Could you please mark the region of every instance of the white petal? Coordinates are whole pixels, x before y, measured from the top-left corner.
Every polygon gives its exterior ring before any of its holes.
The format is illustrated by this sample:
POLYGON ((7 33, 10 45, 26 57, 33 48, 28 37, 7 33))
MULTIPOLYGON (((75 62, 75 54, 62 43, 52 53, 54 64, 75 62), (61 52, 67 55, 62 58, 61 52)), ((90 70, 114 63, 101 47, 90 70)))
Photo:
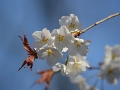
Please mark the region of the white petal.
POLYGON ((48 28, 44 28, 42 32, 44 34, 42 35, 49 38, 51 35, 49 30, 46 29, 48 28))
POLYGON ((88 52, 88 46, 84 45, 82 45, 82 47, 81 45, 79 49, 78 47, 78 53, 82 56, 86 56, 86 55, 88 52))
POLYGON ((72 56, 75 56, 77 53, 77 47, 76 49, 75 45, 69 45, 68 48, 68 54, 72 56))
POLYGON ((61 74, 64 76, 66 76, 67 72, 66 74, 66 66, 63 64, 62 63, 61 74))
POLYGON ((42 42, 38 41, 37 40, 34 44, 34 48, 37 48, 38 49, 44 46, 44 44, 42 42))
POLYGON ((75 22, 79 22, 77 16, 73 15, 75 14, 70 14, 70 17, 73 24, 75 24, 75 22))
POLYGON ((60 32, 59 32, 61 36, 66 36, 69 31, 65 26, 61 26, 60 28, 60 32))
POLYGON ((38 57, 43 60, 47 57, 45 56, 46 54, 45 55, 46 49, 42 49, 38 51, 38 57), (43 55, 43 53, 44 53, 44 54, 43 55))
POLYGON ((67 25, 69 21, 70 23, 70 18, 67 16, 63 16, 63 18, 62 16, 60 20, 59 18, 59 23, 62 27, 64 25, 69 26, 67 25))
POLYGON ((54 49, 53 54, 54 52, 54 57, 58 60, 62 59, 62 53, 60 52, 56 49, 54 49))
POLYGON ((82 29, 82 26, 80 22, 75 22, 75 28, 79 31, 83 30, 82 29))
POLYGON ((61 70, 62 66, 62 64, 60 63, 56 63, 52 68, 54 72, 56 72, 60 70, 61 70))
POLYGON ((89 40, 85 40, 84 43, 86 45, 88 45, 92 42, 89 40))
POLYGON ((70 81, 73 83, 76 83, 77 84, 81 82, 82 83, 84 83, 82 85, 86 83, 85 80, 85 78, 80 75, 79 75, 75 77, 70 77, 70 81))
POLYGON ((81 56, 78 52, 75 56, 76 56, 77 60, 81 60, 85 61, 86 59, 86 57, 85 56, 81 56))
POLYGON ((52 36, 56 36, 57 38, 58 34, 58 30, 60 29, 54 29, 51 34, 52 36))
POLYGON ((41 40, 41 37, 42 31, 35 31, 32 35, 35 40, 41 40))
POLYGON ((70 45, 74 39, 74 38, 71 33, 69 33, 65 36, 67 37, 64 37, 64 38, 66 42, 66 43, 70 45))
POLYGON ((54 44, 57 49, 61 52, 62 52, 63 48, 68 46, 67 45, 66 43, 62 41, 63 42, 59 42, 56 38, 54 44))
POLYGON ((52 66, 56 64, 57 63, 57 59, 52 55, 48 56, 50 57, 46 57, 46 61, 48 65, 52 66))

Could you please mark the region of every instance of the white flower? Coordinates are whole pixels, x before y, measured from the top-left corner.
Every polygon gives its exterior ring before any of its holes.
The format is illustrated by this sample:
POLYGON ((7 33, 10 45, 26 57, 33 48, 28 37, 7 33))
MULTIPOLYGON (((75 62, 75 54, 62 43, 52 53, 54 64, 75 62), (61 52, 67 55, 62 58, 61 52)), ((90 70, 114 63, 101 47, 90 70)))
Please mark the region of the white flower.
POLYGON ((109 64, 111 61, 114 62, 120 63, 120 45, 116 45, 112 47, 107 45, 105 48, 105 55, 104 62, 105 64, 109 64))
POLYGON ((79 30, 79 31, 82 30, 81 27, 81 25, 78 19, 78 17, 73 14, 70 14, 70 16, 64 16, 60 18, 62 19, 59 19, 59 23, 61 26, 65 26, 69 29, 68 30, 72 31, 79 30))
POLYGON ((75 77, 70 77, 70 78, 71 83, 74 83, 79 84, 79 83, 83 85, 86 84, 86 80, 83 76, 79 75, 75 77))
POLYGON ((67 48, 69 43, 70 45, 71 43, 71 39, 72 41, 73 37, 66 27, 62 26, 61 25, 60 29, 54 29, 52 33, 52 36, 56 37, 55 38, 54 44, 57 49, 61 52, 64 51, 65 53, 65 50, 68 50, 63 48, 67 48))
POLYGON ((86 79, 80 75, 79 75, 75 77, 70 77, 71 84, 72 83, 74 83, 78 85, 80 90, 85 90, 86 84, 86 79))
POLYGON ((99 90, 93 86, 87 85, 86 84, 86 89, 84 90, 99 90))
POLYGON ((69 56, 68 60, 67 65, 62 65, 62 67, 63 67, 61 71, 63 75, 71 77, 75 77, 76 76, 80 73, 84 71, 86 71, 86 67, 90 67, 88 63, 86 62, 85 57, 83 57, 78 54, 75 56, 69 56))
POLYGON ((48 47, 44 49, 40 49, 38 52, 38 57, 43 60, 46 58, 46 61, 48 65, 52 65, 51 66, 56 64, 58 60, 60 60, 62 57, 62 53, 60 53, 56 48, 50 47, 48 47))
POLYGON ((88 40, 84 41, 83 39, 75 38, 73 42, 73 44, 69 45, 68 48, 68 54, 72 56, 76 55, 78 53, 82 56, 86 56, 86 55, 88 52, 88 46, 90 43, 90 41, 88 40))
POLYGON ((98 75, 101 79, 107 79, 107 81, 111 84, 117 84, 118 80, 118 79, 120 76, 120 68, 114 64, 112 63, 108 63, 110 64, 103 64, 101 67, 101 69, 98 75))
POLYGON ((106 50, 104 61, 102 65, 101 64, 101 69, 99 73, 99 77, 102 79, 106 79, 110 84, 117 84, 118 80, 118 79, 120 76, 120 45, 116 45, 112 47, 110 46, 106 46, 105 48, 105 52, 106 50))
POLYGON ((50 31, 45 28, 41 31, 35 31, 32 35, 35 40, 36 40, 34 44, 34 47, 38 49, 43 47, 44 46, 48 45, 52 45, 53 41, 53 39, 51 35, 50 31))

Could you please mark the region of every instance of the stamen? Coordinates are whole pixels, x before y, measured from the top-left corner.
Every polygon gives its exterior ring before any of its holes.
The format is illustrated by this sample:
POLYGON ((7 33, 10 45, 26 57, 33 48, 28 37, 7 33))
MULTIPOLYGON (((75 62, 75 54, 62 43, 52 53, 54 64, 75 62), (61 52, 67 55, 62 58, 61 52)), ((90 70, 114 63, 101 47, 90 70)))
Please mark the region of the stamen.
POLYGON ((76 41, 75 43, 77 47, 80 47, 81 46, 81 42, 80 41, 76 41))
POLYGON ((78 61, 74 55, 74 62, 78 62, 78 61))
POLYGON ((70 23, 69 28, 74 28, 76 26, 72 23, 70 23))
POLYGON ((48 39, 44 37, 42 40, 43 43, 45 43, 49 40, 48 39))
POLYGON ((115 60, 116 57, 118 57, 118 55, 113 53, 112 56, 112 60, 115 60))
POLYGON ((75 70, 79 70, 80 68, 79 64, 78 63, 74 63, 73 66, 74 71, 75 70))
POLYGON ((58 39, 59 41, 63 41, 64 39, 63 40, 64 36, 58 35, 58 39))
POLYGON ((50 49, 47 50, 48 56, 53 55, 53 51, 50 49))
POLYGON ((108 74, 112 74, 113 73, 113 69, 109 69, 108 72, 108 74))

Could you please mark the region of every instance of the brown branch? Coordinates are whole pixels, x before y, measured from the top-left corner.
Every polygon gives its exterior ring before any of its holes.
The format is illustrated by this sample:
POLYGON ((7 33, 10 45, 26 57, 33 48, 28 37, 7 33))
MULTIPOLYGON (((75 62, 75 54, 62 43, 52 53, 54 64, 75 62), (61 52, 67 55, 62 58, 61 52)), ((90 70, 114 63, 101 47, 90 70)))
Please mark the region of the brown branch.
POLYGON ((90 29, 101 23, 103 23, 103 22, 108 20, 112 18, 120 15, 120 12, 113 14, 97 22, 96 22, 88 27, 82 30, 75 35, 76 37, 90 29))

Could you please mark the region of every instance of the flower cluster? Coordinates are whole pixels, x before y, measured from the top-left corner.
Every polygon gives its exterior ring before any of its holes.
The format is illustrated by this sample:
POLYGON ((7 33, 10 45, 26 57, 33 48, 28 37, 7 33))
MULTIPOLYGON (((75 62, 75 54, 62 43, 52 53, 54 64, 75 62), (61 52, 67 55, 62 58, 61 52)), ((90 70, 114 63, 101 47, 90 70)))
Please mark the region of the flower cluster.
POLYGON ((59 29, 55 29, 51 32, 45 28, 41 31, 35 31, 32 35, 35 40, 34 45, 34 50, 31 49, 29 45, 25 34, 24 36, 24 40, 19 36, 23 42, 23 43, 25 50, 27 50, 29 56, 28 57, 23 63, 19 70, 26 64, 31 67, 29 68, 32 70, 33 63, 35 58, 38 58, 42 60, 46 60, 47 64, 53 67, 52 68, 49 72, 49 70, 45 70, 44 73, 38 73, 42 75, 39 81, 41 82, 35 82, 37 83, 41 83, 46 82, 48 87, 50 83, 47 83, 52 79, 46 79, 49 77, 51 78, 52 76, 51 72, 53 72, 53 73, 61 71, 62 75, 70 77, 75 77, 79 75, 82 72, 86 71, 86 68, 89 67, 90 67, 87 61, 86 60, 86 55, 88 52, 88 45, 90 44, 90 40, 86 40, 80 39, 77 37, 79 36, 78 33, 79 32, 82 30, 81 27, 81 25, 78 19, 74 14, 70 14, 70 16, 64 16, 59 19, 60 28, 59 29), (58 60, 61 60, 63 55, 63 52, 67 52, 67 59, 64 64, 58 62, 58 60), (50 74, 51 76, 49 76, 50 74))
POLYGON ((99 73, 99 77, 102 79, 107 79, 107 81, 111 84, 117 84, 118 82, 119 77, 120 79, 120 45, 116 45, 112 47, 110 46, 106 46, 105 51, 106 51, 104 61, 101 65, 101 69, 99 73))
POLYGON ((47 64, 51 66, 52 66, 54 72, 56 72, 61 71, 63 75, 68 76, 76 76, 81 72, 86 71, 86 67, 90 67, 86 60, 86 55, 88 52, 88 46, 90 43, 90 41, 89 40, 85 40, 77 38, 77 37, 75 38, 74 36, 76 32, 81 30, 81 25, 78 19, 74 14, 70 14, 70 16, 64 16, 60 19, 59 20, 60 28, 58 29, 54 29, 50 34, 50 31, 45 28, 41 31, 35 31, 32 35, 35 40, 34 47, 38 54, 37 54, 39 59, 43 60, 46 59, 47 64), (62 59, 63 54, 61 53, 66 52, 68 53, 67 58, 66 64, 64 64, 58 63, 58 60, 62 59))

